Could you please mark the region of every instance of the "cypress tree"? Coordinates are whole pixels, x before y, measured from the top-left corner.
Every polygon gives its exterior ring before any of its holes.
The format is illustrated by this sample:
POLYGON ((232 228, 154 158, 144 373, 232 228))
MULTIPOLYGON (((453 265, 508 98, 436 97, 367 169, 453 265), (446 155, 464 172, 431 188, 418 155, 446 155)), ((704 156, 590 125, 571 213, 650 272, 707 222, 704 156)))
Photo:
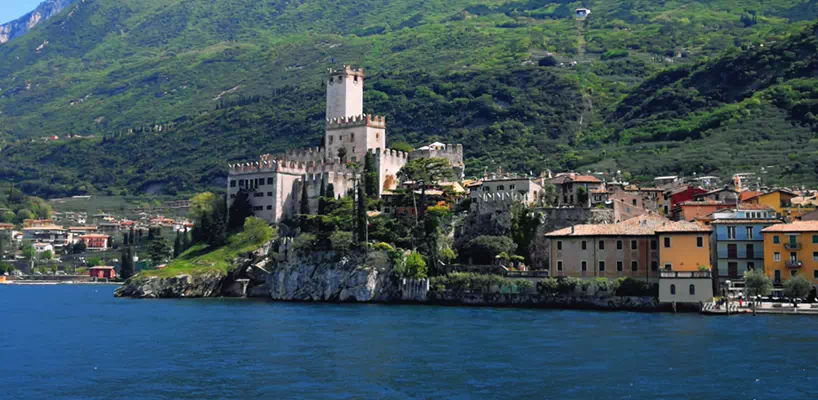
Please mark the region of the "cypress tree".
POLYGON ((369 152, 367 152, 364 161, 364 183, 366 191, 367 196, 373 197, 377 195, 378 179, 378 175, 375 169, 374 159, 373 155, 369 152))
POLYGON ((360 186, 359 185, 358 192, 357 220, 356 226, 358 234, 358 238, 359 242, 366 242, 366 228, 367 230, 366 222, 367 218, 366 201, 366 196, 364 187, 360 186))
POLYGON ((332 199, 335 200, 336 196, 335 197, 334 184, 330 183, 327 186, 326 192, 326 196, 328 199, 332 199))
POLYGON ((182 251, 182 246, 181 231, 177 231, 177 234, 174 242, 173 253, 173 259, 178 258, 182 251))
POLYGON ((323 216, 326 212, 326 199, 325 201, 326 193, 326 183, 323 175, 322 174, 321 183, 319 196, 318 203, 318 214, 323 216))
POLYGON ((249 192, 245 190, 240 190, 236 195, 228 211, 228 217, 227 230, 231 232, 236 232, 242 229, 243 226, 246 219, 254 215, 252 205, 250 202, 249 192))
POLYGON ((310 214, 308 193, 307 186, 307 181, 306 176, 302 180, 302 186, 300 202, 300 214, 306 215, 310 214))
POLYGON ((185 227, 182 240, 183 242, 183 248, 182 246, 183 251, 185 251, 189 249, 191 245, 187 227, 185 227))
POLYGON ((134 274, 133 256, 131 248, 129 246, 125 246, 122 250, 121 256, 120 275, 122 279, 126 280, 133 276, 134 274))
POLYGON ((148 238, 147 236, 148 241, 153 241, 155 238, 154 233, 154 229, 151 227, 149 227, 148 234, 148 238))

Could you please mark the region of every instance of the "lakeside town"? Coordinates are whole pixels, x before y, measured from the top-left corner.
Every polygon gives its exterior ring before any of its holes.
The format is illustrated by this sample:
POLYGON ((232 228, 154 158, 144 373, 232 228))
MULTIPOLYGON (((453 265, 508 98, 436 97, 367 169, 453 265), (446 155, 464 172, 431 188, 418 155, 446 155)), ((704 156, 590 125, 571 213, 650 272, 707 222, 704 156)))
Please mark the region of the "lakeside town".
MULTIPOLYGON (((249 216, 264 221, 310 250, 349 249, 353 243, 380 244, 393 249, 402 241, 423 264, 423 270, 408 278, 422 278, 460 274, 494 275, 523 283, 512 289, 542 291, 545 280, 587 293, 590 284, 610 295, 629 291, 631 296, 653 297, 662 304, 716 313, 754 311, 817 313, 815 287, 818 277, 818 190, 765 186, 762 174, 740 173, 727 180, 716 176, 659 176, 651 182, 631 182, 627 173, 606 171, 518 173, 499 170, 466 179, 463 145, 434 142, 415 149, 408 145, 387 147, 386 117, 363 114, 364 70, 346 66, 328 71, 326 124, 322 147, 294 150, 278 155, 260 155, 256 161, 229 164, 223 219, 232 220, 237 213, 239 229, 249 216), (373 221, 381 221, 381 231, 409 229, 408 239, 378 233, 373 221), (349 220, 350 226, 314 218, 331 215, 349 220), (418 234, 419 220, 432 229, 418 234)), ((25 218, 13 213, 0 226, 0 241, 11 244, 0 250, 7 266, 0 283, 117 281, 138 272, 163 270, 203 237, 193 232, 203 216, 189 216, 191 201, 177 200, 149 209, 132 209, 130 217, 113 213, 56 212, 44 219, 25 218), (162 214, 171 211, 180 216, 174 219, 162 214)))

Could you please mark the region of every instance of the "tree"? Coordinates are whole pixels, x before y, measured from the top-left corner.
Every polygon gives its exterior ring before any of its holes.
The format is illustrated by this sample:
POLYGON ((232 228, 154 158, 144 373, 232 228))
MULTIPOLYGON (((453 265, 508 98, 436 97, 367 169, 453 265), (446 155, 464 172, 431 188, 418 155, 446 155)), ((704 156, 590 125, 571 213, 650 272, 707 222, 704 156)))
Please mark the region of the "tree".
POLYGON ((558 61, 554 57, 550 55, 546 55, 546 56, 540 59, 538 63, 539 66, 545 67, 549 67, 554 66, 558 64, 558 61))
POLYGON ((334 184, 330 183, 327 185, 326 194, 326 198, 329 199, 333 199, 333 201, 336 197, 334 189, 334 184))
POLYGON ((367 196, 372 197, 376 197, 378 193, 378 172, 376 169, 372 153, 367 152, 365 156, 364 163, 364 183, 365 189, 367 196))
POLYGON ((149 227, 148 230, 148 236, 147 240, 149 241, 153 241, 155 238, 154 232, 154 228, 153 227, 149 227))
POLYGON ((447 159, 439 158, 423 158, 410 161, 402 167, 398 173, 398 177, 401 181, 406 182, 411 181, 413 186, 412 191, 414 198, 414 193, 417 188, 421 189, 420 208, 415 206, 417 216, 422 219, 425 212, 426 204, 426 186, 429 185, 435 186, 440 180, 452 175, 451 165, 447 159))
POLYGON ((551 207, 555 206, 558 202, 558 195, 557 190, 555 185, 547 181, 543 186, 543 187, 538 200, 537 205, 541 207, 551 207))
POLYGON ((792 299, 801 298, 805 298, 810 291, 812 287, 812 283, 801 274, 797 274, 789 279, 784 284, 784 292, 786 296, 792 299))
POLYGON ((747 291, 748 297, 763 296, 768 295, 772 290, 773 286, 771 281, 764 273, 759 271, 750 270, 745 272, 744 277, 745 283, 745 287, 747 291))
POLYGON ((326 198, 325 200, 327 189, 325 179, 323 173, 321 179, 321 183, 318 201, 318 215, 325 215, 326 211, 326 198))
POLYGON ((414 147, 409 144, 405 142, 399 142, 401 141, 397 142, 393 142, 390 147, 391 149, 407 153, 410 153, 414 151, 414 147))
POLYGON ((254 215, 253 207, 250 201, 250 192, 244 189, 240 189, 237 193, 228 211, 227 232, 239 232, 243 226, 246 219, 254 215))
POLYGON ((20 224, 29 219, 34 219, 35 215, 29 210, 24 208, 19 210, 16 215, 16 223, 20 224))
POLYGON ((191 244, 190 243, 190 239, 188 229, 186 226, 185 229, 183 233, 183 238, 182 242, 183 242, 182 250, 183 252, 189 249, 191 244))
POLYGON ((347 151, 345 147, 341 147, 340 149, 339 147, 337 154, 342 163, 345 162, 347 155, 347 151))
POLYGON ((1 221, 5 223, 12 223, 15 221, 15 217, 16 217, 15 213, 11 211, 5 211, 0 218, 1 221))
POLYGON ((299 212, 303 215, 310 215, 309 202, 308 187, 308 183, 306 175, 302 179, 301 185, 300 208, 299 212))
POLYGON ((517 246, 517 254, 528 259, 530 246, 536 235, 537 230, 542 222, 543 215, 521 204, 517 204, 512 207, 512 221, 511 236, 517 246))
POLYGON ((210 246, 220 246, 226 243, 227 237, 227 225, 225 221, 227 220, 227 212, 225 208, 225 202, 214 196, 205 196, 209 203, 201 207, 197 206, 195 213, 193 210, 193 201, 191 201, 192 216, 197 217, 192 233, 192 239, 193 243, 204 243, 210 246))
POLYGON ((424 279, 428 277, 428 270, 427 265, 421 254, 416 251, 412 251, 406 258, 405 262, 407 274, 407 277, 419 279, 424 279))
POLYGON ((129 240, 127 244, 132 245, 136 244, 135 243, 135 236, 134 227, 131 227, 130 230, 129 237, 128 235, 129 240))
POLYGON ((75 254, 79 254, 83 253, 87 250, 87 246, 84 241, 79 241, 73 245, 72 248, 72 253, 75 254))
POLYGON ((364 243, 367 241, 367 222, 366 195, 365 190, 363 186, 359 185, 358 189, 357 214, 357 220, 356 224, 358 241, 364 243))
POLYGON ((120 276, 122 279, 126 280, 133 276, 135 272, 135 268, 133 258, 133 249, 129 246, 123 246, 121 255, 120 276))
POLYGON ((173 251, 173 257, 174 259, 179 257, 183 250, 182 247, 182 233, 181 231, 177 231, 176 237, 174 242, 173 251))
POLYGON ((511 238, 504 236, 499 236, 481 235, 469 241, 465 247, 466 251, 461 251, 461 256, 468 254, 474 263, 488 265, 493 263, 497 255, 503 252, 510 254, 516 250, 517 246, 511 238))
POLYGON ((54 256, 53 251, 49 250, 45 250, 47 251, 42 252, 40 258, 44 260, 51 260, 53 257, 54 256))
POLYGON ((170 252, 169 247, 163 238, 158 238, 151 242, 150 249, 150 257, 153 264, 156 265, 161 264, 168 256, 170 252))
POLYGON ((36 257, 37 253, 33 246, 30 244, 28 244, 23 247, 22 252, 23 257, 28 261, 30 261, 36 257))

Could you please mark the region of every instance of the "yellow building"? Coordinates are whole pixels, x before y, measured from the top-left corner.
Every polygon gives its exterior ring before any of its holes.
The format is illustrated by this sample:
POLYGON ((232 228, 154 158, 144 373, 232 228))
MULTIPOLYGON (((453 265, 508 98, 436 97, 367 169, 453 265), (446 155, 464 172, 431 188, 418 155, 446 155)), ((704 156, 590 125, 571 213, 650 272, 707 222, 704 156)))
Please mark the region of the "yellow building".
POLYGON ((746 202, 752 204, 760 204, 771 207, 781 216, 795 218, 815 209, 814 205, 808 204, 793 204, 793 199, 799 198, 797 194, 783 189, 778 189, 773 191, 758 195, 747 199, 746 202))
POLYGON ((672 271, 699 271, 701 266, 711 270, 711 253, 710 238, 712 231, 710 227, 694 222, 681 221, 669 223, 654 230, 658 236, 660 266, 665 270, 672 271))
POLYGON ((764 236, 764 258, 765 272, 777 285, 800 273, 815 284, 818 283, 818 221, 797 221, 789 224, 777 224, 766 228, 761 232, 764 236))

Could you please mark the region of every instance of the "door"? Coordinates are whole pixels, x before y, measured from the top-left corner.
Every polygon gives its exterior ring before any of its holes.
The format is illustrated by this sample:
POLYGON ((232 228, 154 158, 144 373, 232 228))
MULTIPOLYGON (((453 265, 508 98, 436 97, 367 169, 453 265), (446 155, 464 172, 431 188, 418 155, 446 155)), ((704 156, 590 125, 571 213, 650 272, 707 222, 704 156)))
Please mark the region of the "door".
POLYGON ((790 235, 789 238, 789 243, 792 249, 793 248, 797 248, 795 247, 797 243, 796 240, 796 236, 792 235, 790 235))
POLYGON ((774 273, 774 282, 776 283, 780 283, 781 281, 781 271, 779 270, 775 270, 774 273))
POLYGON ((738 275, 738 263, 736 262, 729 262, 728 265, 728 275, 731 277, 737 277, 738 275))

